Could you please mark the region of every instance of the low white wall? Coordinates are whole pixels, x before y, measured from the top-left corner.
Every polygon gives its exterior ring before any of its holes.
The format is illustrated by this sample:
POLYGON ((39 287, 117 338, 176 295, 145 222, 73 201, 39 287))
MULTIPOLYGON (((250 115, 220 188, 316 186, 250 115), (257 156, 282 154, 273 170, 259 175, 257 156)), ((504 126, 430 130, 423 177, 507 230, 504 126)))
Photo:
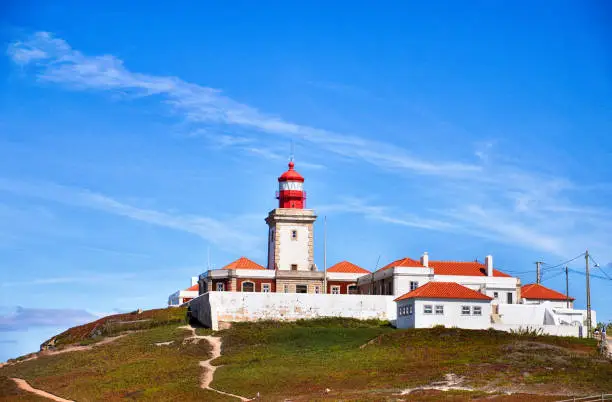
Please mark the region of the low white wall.
POLYGON ((218 329, 219 321, 237 322, 263 320, 292 320, 325 317, 343 317, 347 318, 388 320, 395 325, 396 315, 396 307, 393 296, 363 295, 337 295, 315 294, 280 293, 213 292, 208 292, 189 302, 194 316, 204 325, 213 329, 218 329))
POLYGON ((584 328, 582 334, 580 334, 580 327, 576 326, 554 325, 530 325, 508 324, 500 324, 496 323, 489 326, 495 329, 508 332, 526 330, 532 330, 541 331, 543 334, 559 336, 571 336, 573 337, 586 336, 586 331, 584 328))
POLYGON ((200 295, 196 298, 192 299, 188 304, 189 308, 191 312, 191 316, 195 318, 204 326, 208 328, 218 329, 218 323, 214 309, 210 302, 210 295, 218 292, 211 292, 200 295))
POLYGON ((522 304, 499 304, 499 314, 501 317, 501 323, 509 325, 545 325, 545 312, 548 306, 549 305, 545 304, 534 304, 530 305, 522 304))

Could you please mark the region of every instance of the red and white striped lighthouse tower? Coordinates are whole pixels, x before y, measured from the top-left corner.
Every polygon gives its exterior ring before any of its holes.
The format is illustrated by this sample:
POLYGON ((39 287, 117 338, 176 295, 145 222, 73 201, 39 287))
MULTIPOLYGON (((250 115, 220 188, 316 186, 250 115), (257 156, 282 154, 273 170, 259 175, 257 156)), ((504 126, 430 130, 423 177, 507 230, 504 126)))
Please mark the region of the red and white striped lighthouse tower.
POLYGON ((279 191, 277 195, 279 202, 279 208, 286 208, 301 209, 305 208, 306 193, 303 188, 304 178, 298 172, 294 170, 294 162, 290 161, 288 165, 289 169, 278 178, 279 186, 279 191))

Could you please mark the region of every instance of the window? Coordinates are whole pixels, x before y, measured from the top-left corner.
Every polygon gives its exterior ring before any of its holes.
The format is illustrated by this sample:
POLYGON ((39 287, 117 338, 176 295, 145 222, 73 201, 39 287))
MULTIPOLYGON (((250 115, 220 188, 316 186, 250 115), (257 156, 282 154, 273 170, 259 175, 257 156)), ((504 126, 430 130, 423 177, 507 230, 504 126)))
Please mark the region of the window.
POLYGON ((242 285, 242 292, 254 292, 254 287, 255 287, 253 282, 243 282, 242 285))
POLYGON ((298 265, 296 264, 291 264, 291 270, 293 271, 297 271, 298 265))
POLYGON ((315 293, 315 294, 319 294, 320 292, 320 286, 316 285, 314 289, 315 293))
POLYGON ((340 286, 332 286, 331 289, 331 294, 340 294, 340 286))
POLYGON ((307 293, 308 291, 307 285, 296 285, 296 293, 307 293))
POLYGON ((444 306, 442 305, 436 305, 435 308, 435 314, 438 315, 443 315, 444 313, 444 306))
POLYGON ((433 305, 424 305, 424 309, 423 310, 424 314, 432 314, 433 311, 432 306, 433 305))
POLYGON ((297 240, 298 237, 297 230, 292 230, 291 233, 291 239, 293 240, 297 240))
POLYGON ((473 309, 473 315, 478 315, 478 316, 482 315, 482 307, 478 306, 474 306, 473 309))
POLYGON ((399 315, 402 316, 404 315, 404 307, 399 307, 399 315))
POLYGON ((284 293, 289 293, 289 286, 290 285, 286 284, 284 286, 284 293))
POLYGON ((412 291, 418 288, 419 285, 417 281, 411 281, 410 284, 410 291, 412 291))
POLYGON ((224 291, 224 283, 222 282, 218 282, 216 285, 216 290, 219 291, 224 291))
POLYGON ((512 304, 513 302, 513 294, 510 292, 508 292, 507 295, 507 302, 508 304, 512 304))
POLYGON ((493 295, 495 299, 498 299, 499 295, 499 293, 498 292, 494 292, 493 295))
POLYGON ((413 313, 413 305, 411 304, 409 305, 408 306, 408 315, 412 315, 413 313))
POLYGON ((266 283, 262 284, 262 292, 267 293, 271 292, 270 291, 270 284, 266 283))
POLYGON ((348 294, 359 294, 359 291, 357 286, 355 285, 351 285, 349 286, 348 287, 348 294))
POLYGON ((461 314, 464 315, 470 315, 471 310, 470 306, 462 306, 461 314))

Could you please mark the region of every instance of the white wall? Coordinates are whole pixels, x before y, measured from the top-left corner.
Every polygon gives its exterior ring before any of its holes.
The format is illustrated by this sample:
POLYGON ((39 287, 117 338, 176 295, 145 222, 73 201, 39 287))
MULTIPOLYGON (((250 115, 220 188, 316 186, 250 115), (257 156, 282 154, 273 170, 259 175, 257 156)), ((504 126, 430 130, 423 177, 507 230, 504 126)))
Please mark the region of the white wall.
POLYGON ((419 299, 415 301, 415 322, 416 328, 428 328, 437 325, 443 325, 447 327, 454 327, 472 329, 485 329, 491 326, 491 305, 490 301, 486 300, 435 299, 419 299), (462 315, 462 306, 470 306, 470 308, 477 306, 481 306, 481 315, 462 315), (444 305, 444 315, 435 315, 435 305, 444 305), (423 314, 424 305, 432 305, 434 310, 433 314, 423 314))
MULTIPOLYGON (((582 317, 578 320, 583 324, 586 320, 586 311, 554 307, 555 306, 549 301, 539 304, 499 305, 499 313, 501 317, 501 323, 505 324, 520 325, 560 325, 564 322, 571 321, 576 321, 577 317, 582 317)), ((596 313, 593 309, 591 312, 591 320, 593 325, 596 325, 596 313)))
POLYGON ((418 282, 418 287, 422 286, 434 278, 432 269, 428 268, 394 268, 393 282, 394 294, 398 297, 407 293, 410 292, 410 281, 418 282))
POLYGON ((531 305, 521 304, 515 304, 511 305, 507 304, 500 304, 498 312, 501 318, 501 322, 504 324, 519 325, 545 325, 545 312, 546 308, 551 306, 544 304, 531 305))
POLYGON ((415 299, 407 299, 396 302, 397 308, 397 315, 396 328, 415 328, 414 300, 415 299), (407 310, 409 306, 412 306, 413 313, 410 315, 400 315, 400 308, 405 307, 407 310))
POLYGON ((373 319, 388 320, 395 324, 396 316, 396 306, 392 296, 356 295, 341 295, 278 293, 209 292, 191 301, 190 305, 193 313, 205 325, 217 330, 219 321, 239 322, 244 321, 267 320, 291 320, 324 317, 341 317, 363 319, 373 319))
MULTIPOLYGON (((565 336, 580 337, 580 327, 576 326, 556 325, 530 325, 508 324, 502 324, 496 323, 489 326, 495 329, 508 332, 528 330, 531 331, 533 330, 541 332, 543 334, 559 336, 565 336)), ((586 336, 586 329, 583 328, 582 337, 586 336)))
POLYGON ((435 275, 433 280, 441 282, 455 282, 471 289, 479 291, 483 288, 486 295, 490 297, 494 297, 494 292, 498 292, 498 299, 493 301, 496 304, 507 304, 507 294, 512 292, 512 300, 513 304, 519 303, 517 296, 517 289, 518 279, 513 277, 500 277, 478 276, 444 275, 435 275))
POLYGON ((280 222, 276 224, 276 235, 279 239, 279 261, 276 261, 279 270, 291 270, 291 264, 298 264, 298 270, 310 270, 309 261, 309 235, 308 224, 299 225, 301 224, 282 223, 280 222), (291 234, 293 230, 297 230, 297 239, 293 241, 291 234))
MULTIPOLYGON (((523 298, 523 303, 526 304, 530 304, 532 305, 537 304, 541 304, 545 302, 549 302, 553 308, 567 308, 567 302, 565 301, 551 300, 550 301, 546 300, 541 300, 527 299, 523 298)), ((571 309, 573 305, 574 304, 570 300, 569 305, 571 309)))

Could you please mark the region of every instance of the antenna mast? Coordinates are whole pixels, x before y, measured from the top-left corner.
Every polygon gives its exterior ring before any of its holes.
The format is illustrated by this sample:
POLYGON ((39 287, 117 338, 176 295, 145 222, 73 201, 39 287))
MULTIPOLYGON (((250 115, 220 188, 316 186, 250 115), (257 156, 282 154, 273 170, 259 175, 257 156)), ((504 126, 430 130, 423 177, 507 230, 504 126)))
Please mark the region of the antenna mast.
POLYGON ((326 258, 327 242, 327 218, 325 215, 324 220, 324 290, 323 294, 327 294, 327 262, 326 258))

